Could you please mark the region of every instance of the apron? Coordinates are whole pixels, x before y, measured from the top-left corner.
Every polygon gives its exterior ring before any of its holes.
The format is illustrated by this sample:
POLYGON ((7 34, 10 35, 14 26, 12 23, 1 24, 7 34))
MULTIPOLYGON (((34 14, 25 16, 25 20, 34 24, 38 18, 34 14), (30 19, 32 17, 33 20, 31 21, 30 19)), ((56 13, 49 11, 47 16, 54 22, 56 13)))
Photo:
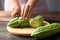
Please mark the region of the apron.
MULTIPOLYGON (((32 13, 38 13, 42 11, 46 11, 48 9, 47 2, 46 0, 39 0, 35 7, 33 8, 32 13)), ((10 0, 5 0, 5 4, 4 7, 5 11, 9 11, 9 8, 10 10, 12 6, 11 5, 9 1, 10 0)), ((21 10, 22 10, 24 5, 26 4, 28 0, 18 0, 20 7, 21 5, 21 10)))

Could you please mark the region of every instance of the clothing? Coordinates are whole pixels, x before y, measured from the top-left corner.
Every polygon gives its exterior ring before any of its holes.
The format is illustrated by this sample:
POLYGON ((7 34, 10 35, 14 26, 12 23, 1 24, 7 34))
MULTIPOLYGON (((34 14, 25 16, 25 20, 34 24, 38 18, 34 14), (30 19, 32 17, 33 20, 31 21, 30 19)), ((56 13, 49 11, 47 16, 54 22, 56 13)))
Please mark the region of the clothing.
MULTIPOLYGON (((32 11, 34 12, 32 13, 36 12, 34 13, 39 13, 40 11, 44 11, 48 9, 47 2, 46 0, 39 0, 39 1, 33 9, 32 11)), ((5 11, 10 11, 8 10, 12 7, 10 2, 8 1, 10 0, 5 0, 5 11)), ((21 7, 21 11, 24 5, 25 4, 26 4, 28 0, 18 0, 21 7)))

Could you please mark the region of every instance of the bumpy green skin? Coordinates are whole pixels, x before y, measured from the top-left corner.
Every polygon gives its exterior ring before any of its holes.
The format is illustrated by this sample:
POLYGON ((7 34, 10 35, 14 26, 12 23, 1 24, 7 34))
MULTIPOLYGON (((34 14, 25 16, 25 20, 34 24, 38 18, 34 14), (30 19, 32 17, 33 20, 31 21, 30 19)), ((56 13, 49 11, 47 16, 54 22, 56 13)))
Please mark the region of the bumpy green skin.
POLYGON ((18 17, 20 18, 15 18, 13 19, 9 22, 8 22, 7 26, 14 27, 12 28, 24 27, 29 27, 30 25, 29 20, 23 20, 22 17, 18 17))
POLYGON ((41 16, 36 16, 36 17, 30 20, 30 26, 34 28, 40 27, 42 25, 43 21, 43 17, 41 16))
POLYGON ((29 27, 30 25, 29 20, 25 20, 20 17, 19 20, 19 24, 20 26, 18 27, 29 27))
POLYGON ((13 19, 12 20, 8 22, 7 26, 14 27, 18 27, 19 25, 18 19, 20 18, 15 18, 13 19))
POLYGON ((31 35, 31 36, 39 38, 43 39, 41 38, 45 38, 52 35, 57 33, 60 32, 60 24, 58 23, 53 23, 50 25, 39 27, 32 32, 31 35))

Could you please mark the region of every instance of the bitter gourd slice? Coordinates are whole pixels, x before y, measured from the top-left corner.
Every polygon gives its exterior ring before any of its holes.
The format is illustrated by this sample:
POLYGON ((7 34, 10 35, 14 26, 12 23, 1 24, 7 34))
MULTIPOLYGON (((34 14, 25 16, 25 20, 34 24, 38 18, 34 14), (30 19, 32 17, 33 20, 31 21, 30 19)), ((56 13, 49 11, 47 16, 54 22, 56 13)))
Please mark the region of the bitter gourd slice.
POLYGON ((30 26, 34 28, 36 28, 42 26, 43 21, 43 17, 39 15, 40 16, 37 16, 34 18, 30 20, 30 26))
POLYGON ((39 27, 32 32, 31 35, 31 36, 39 38, 43 39, 41 38, 45 38, 52 35, 57 33, 60 32, 60 24, 58 23, 53 23, 45 26, 39 27))

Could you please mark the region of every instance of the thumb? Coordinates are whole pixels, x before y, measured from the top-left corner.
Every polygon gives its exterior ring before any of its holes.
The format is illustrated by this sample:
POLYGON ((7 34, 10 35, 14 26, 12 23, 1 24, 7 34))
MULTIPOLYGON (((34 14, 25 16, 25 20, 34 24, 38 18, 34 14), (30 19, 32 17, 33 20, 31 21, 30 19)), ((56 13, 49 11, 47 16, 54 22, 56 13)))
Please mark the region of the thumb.
POLYGON ((11 17, 14 18, 16 17, 16 13, 19 13, 15 10, 11 13, 11 17))

